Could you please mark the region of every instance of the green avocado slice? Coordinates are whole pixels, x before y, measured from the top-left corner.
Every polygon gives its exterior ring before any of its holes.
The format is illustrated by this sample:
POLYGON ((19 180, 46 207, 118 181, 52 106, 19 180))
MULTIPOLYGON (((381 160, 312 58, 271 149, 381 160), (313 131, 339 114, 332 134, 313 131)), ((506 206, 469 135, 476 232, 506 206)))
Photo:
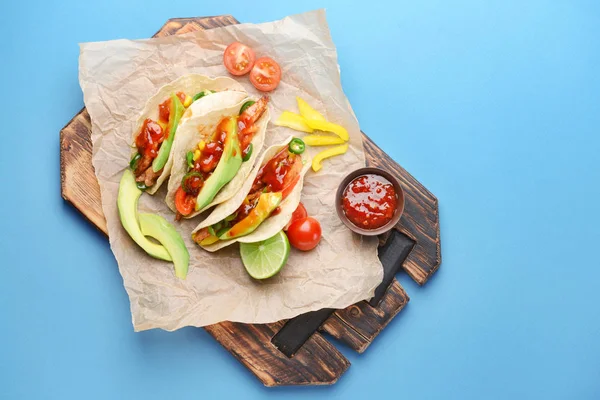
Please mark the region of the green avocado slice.
POLYGON ((253 208, 247 216, 221 235, 219 235, 219 240, 228 240, 233 239, 250 234, 257 229, 264 220, 268 218, 271 213, 278 207, 282 199, 282 192, 271 192, 269 193, 262 193, 255 208, 253 208))
POLYGON ((231 117, 227 123, 225 128, 227 133, 224 145, 223 153, 213 173, 205 182, 196 200, 195 210, 198 211, 202 209, 212 202, 219 190, 233 179, 242 165, 242 153, 237 132, 237 118, 231 117))
POLYGON ((121 179, 118 193, 117 204, 121 222, 124 228, 134 241, 151 256, 160 259, 167 261, 172 261, 172 257, 164 246, 154 243, 146 238, 142 233, 138 224, 137 207, 139 198, 143 192, 136 186, 135 178, 131 170, 126 169, 121 179))
POLYGON ((189 263, 189 253, 182 238, 172 225, 168 223, 166 219, 161 216, 153 214, 141 213, 138 215, 141 231, 144 235, 152 237, 164 245, 172 257, 176 276, 181 279, 185 279, 187 275, 189 263))
POLYGON ((185 108, 178 97, 174 93, 171 96, 171 103, 168 126, 168 135, 166 139, 162 144, 155 159, 152 164, 153 171, 157 172, 164 168, 169 156, 179 122, 185 110, 185 108))

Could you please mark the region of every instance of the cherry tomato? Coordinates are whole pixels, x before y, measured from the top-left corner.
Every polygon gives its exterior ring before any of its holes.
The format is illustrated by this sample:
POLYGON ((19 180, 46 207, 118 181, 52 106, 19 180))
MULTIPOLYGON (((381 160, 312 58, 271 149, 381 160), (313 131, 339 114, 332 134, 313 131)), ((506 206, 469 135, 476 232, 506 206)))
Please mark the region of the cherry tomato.
POLYGON ((176 193, 175 198, 175 203, 177 211, 181 214, 185 216, 191 214, 195 206, 196 198, 187 194, 182 187, 179 187, 176 193))
POLYGON ((279 65, 275 61, 268 57, 260 57, 255 63, 250 74, 250 80, 256 89, 266 92, 274 90, 279 84, 281 77, 281 70, 279 65))
POLYGON ((232 42, 226 49, 223 55, 223 62, 227 70, 233 75, 240 76, 248 73, 253 67, 255 63, 255 53, 251 48, 239 42, 232 42))
POLYGON ((311 217, 307 217, 295 221, 288 227, 287 234, 288 238, 291 245, 299 250, 306 251, 314 249, 320 241, 322 233, 320 223, 315 219, 311 217))
POLYGON ((300 202, 298 206, 294 212, 293 213, 290 220, 286 226, 284 227, 284 231, 288 231, 287 230, 292 223, 299 219, 302 219, 307 217, 307 212, 303 204, 300 202))

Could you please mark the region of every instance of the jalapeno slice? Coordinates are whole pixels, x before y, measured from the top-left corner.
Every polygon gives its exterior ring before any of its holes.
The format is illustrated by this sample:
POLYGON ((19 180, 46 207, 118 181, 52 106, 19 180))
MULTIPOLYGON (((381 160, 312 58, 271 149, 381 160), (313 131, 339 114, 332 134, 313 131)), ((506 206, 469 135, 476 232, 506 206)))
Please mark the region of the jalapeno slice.
POLYGON ((254 144, 250 143, 247 148, 248 149, 245 155, 243 155, 242 160, 244 162, 248 161, 251 157, 253 150, 253 145, 254 144))
POLYGON ((196 171, 191 171, 184 175, 182 179, 181 185, 184 191, 189 194, 197 194, 204 181, 204 180, 200 172, 196 171))
POLYGON ((211 92, 214 93, 214 91, 204 90, 202 90, 202 91, 198 93, 194 96, 193 95, 192 102, 193 102, 211 93, 211 92))
POLYGON ((255 103, 255 101, 254 100, 250 100, 248 101, 247 101, 241 106, 239 114, 241 115, 245 110, 255 103))
POLYGON ((290 142, 288 148, 291 153, 296 154, 302 154, 305 150, 305 143, 299 138, 293 138, 290 142))
POLYGON ((136 153, 131 160, 129 165, 131 169, 135 171, 137 168, 139 161, 142 157, 142 156, 140 153, 136 153))

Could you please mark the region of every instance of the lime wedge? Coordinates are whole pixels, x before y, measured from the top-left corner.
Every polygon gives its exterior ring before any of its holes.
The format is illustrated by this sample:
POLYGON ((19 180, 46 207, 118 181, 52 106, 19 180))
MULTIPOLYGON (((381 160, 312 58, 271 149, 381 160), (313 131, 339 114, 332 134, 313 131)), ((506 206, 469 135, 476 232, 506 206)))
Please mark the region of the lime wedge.
POLYGON ((264 279, 269 278, 277 274, 283 267, 286 263, 290 252, 290 245, 286 235, 282 230, 270 238, 259 242, 251 243, 241 243, 240 246, 241 259, 247 271, 252 278, 257 279, 264 279))

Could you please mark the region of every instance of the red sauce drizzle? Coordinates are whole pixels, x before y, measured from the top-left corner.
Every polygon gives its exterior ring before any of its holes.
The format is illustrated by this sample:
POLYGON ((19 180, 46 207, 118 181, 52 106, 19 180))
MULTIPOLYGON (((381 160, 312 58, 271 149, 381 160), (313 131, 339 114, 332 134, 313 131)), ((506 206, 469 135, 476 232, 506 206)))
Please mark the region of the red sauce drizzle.
POLYGON ((284 186, 287 182, 286 178, 292 167, 296 162, 297 155, 289 154, 287 147, 286 147, 264 165, 261 168, 258 173, 253 186, 254 187, 261 183, 263 187, 266 187, 268 192, 278 192, 283 190, 284 186))
POLYGON ((393 185, 386 179, 378 175, 369 174, 360 176, 356 178, 348 184, 344 191, 342 202, 343 209, 348 219, 355 225, 364 229, 375 229, 383 226, 389 222, 392 218, 396 209, 397 201, 395 190, 393 185))
POLYGON ((164 132, 159 124, 150 119, 146 119, 143 123, 141 130, 136 139, 136 146, 140 154, 142 154, 152 158, 156 157, 158 153, 158 149, 164 138, 164 132))
POLYGON ((229 121, 229 118, 222 119, 217 127, 212 140, 206 144, 194 166, 194 170, 201 172, 206 179, 214 170, 223 154, 227 132, 226 127, 229 121))
POLYGON ((233 224, 245 218, 256 205, 260 196, 263 191, 270 192, 286 192, 288 188, 290 189, 298 182, 298 178, 302 167, 301 156, 289 153, 287 147, 285 147, 265 164, 260 169, 256 177, 251 190, 244 202, 237 211, 237 215, 234 221, 232 221, 233 224))
MULTIPOLYGON (((162 122, 166 123, 169 121, 171 102, 171 98, 169 97, 163 102, 159 105, 159 120, 162 122)), ((180 100, 183 104, 184 103, 186 98, 186 94, 185 93, 180 91, 176 93, 176 95, 180 100)))

